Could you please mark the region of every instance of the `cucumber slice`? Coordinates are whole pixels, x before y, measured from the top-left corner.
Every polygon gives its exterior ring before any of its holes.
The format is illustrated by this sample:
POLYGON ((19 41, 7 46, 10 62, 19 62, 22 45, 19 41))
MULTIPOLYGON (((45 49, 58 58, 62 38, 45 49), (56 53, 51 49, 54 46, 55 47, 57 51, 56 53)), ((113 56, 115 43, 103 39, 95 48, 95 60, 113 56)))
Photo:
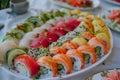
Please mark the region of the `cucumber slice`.
POLYGON ((9 51, 6 56, 7 60, 6 58, 7 62, 7 63, 9 67, 9 68, 13 69, 14 68, 14 64, 12 63, 14 63, 14 59, 18 56, 24 54, 26 54, 26 52, 20 49, 13 49, 9 51))
POLYGON ((99 46, 95 48, 95 51, 98 56, 102 55, 101 54, 101 46, 100 48, 99 46))
POLYGON ((60 71, 65 68, 64 67, 62 64, 58 64, 58 71, 60 71))
POLYGON ((84 54, 84 59, 86 64, 88 64, 90 61, 90 55, 85 53, 84 54))

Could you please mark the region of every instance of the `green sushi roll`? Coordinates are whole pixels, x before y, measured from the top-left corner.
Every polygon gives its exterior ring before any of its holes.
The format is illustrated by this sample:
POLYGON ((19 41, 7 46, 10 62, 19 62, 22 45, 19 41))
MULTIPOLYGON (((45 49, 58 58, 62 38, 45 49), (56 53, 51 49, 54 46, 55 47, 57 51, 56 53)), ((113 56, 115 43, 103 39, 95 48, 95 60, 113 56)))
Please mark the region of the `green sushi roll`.
POLYGON ((30 22, 34 27, 38 27, 42 25, 43 23, 43 21, 37 16, 32 16, 26 20, 28 21, 26 22, 30 22))
POLYGON ((10 69, 13 69, 14 67, 14 59, 18 56, 24 54, 26 54, 26 52, 21 49, 13 49, 9 51, 8 52, 6 56, 7 63, 10 69))
POLYGON ((33 25, 32 25, 29 23, 25 22, 20 24, 17 26, 17 29, 21 30, 26 33, 32 31, 33 29, 33 25))

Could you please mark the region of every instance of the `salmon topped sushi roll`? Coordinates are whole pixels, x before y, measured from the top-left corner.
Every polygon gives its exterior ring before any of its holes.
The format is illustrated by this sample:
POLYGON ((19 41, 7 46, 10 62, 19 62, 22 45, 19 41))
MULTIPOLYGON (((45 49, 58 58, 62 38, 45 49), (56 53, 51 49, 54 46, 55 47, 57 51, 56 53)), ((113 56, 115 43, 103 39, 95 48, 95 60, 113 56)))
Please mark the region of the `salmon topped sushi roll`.
POLYGON ((63 43, 62 47, 68 50, 71 49, 77 49, 78 47, 78 45, 74 43, 73 43, 70 41, 65 41, 67 42, 63 43))
POLYGON ((18 71, 19 74, 30 77, 34 77, 39 71, 39 66, 33 58, 25 54, 23 55, 17 56, 14 62, 15 70, 18 71))
POLYGON ((51 54, 66 54, 66 49, 64 47, 60 47, 56 46, 49 49, 49 50, 51 54))
POLYGON ((90 39, 88 43, 91 47, 93 47, 96 53, 98 58, 100 58, 108 53, 108 51, 107 44, 100 38, 95 37, 91 39, 90 39))
POLYGON ((82 52, 84 56, 85 63, 87 64, 91 62, 93 64, 97 61, 97 57, 95 51, 93 50, 95 49, 88 45, 83 45, 81 46, 77 49, 77 50, 82 52))
POLYGON ((68 50, 66 54, 72 59, 73 69, 73 71, 77 71, 83 69, 85 65, 84 58, 83 54, 79 51, 75 49, 70 49, 72 50, 68 50))
POLYGON ((68 55, 64 54, 58 54, 54 56, 53 57, 54 61, 55 60, 58 65, 58 74, 64 75, 65 74, 70 74, 72 71, 72 61, 68 55))
POLYGON ((91 33, 87 31, 84 32, 80 35, 87 40, 88 40, 94 37, 95 36, 91 33))
POLYGON ((40 77, 43 78, 46 76, 47 77, 56 77, 57 75, 57 65, 55 61, 52 57, 48 56, 44 56, 40 58, 37 60, 38 65, 39 63, 40 69, 40 77))
POLYGON ((107 46, 110 50, 110 39, 109 35, 108 35, 104 33, 100 33, 96 34, 97 39, 98 38, 101 38, 107 45, 107 46))

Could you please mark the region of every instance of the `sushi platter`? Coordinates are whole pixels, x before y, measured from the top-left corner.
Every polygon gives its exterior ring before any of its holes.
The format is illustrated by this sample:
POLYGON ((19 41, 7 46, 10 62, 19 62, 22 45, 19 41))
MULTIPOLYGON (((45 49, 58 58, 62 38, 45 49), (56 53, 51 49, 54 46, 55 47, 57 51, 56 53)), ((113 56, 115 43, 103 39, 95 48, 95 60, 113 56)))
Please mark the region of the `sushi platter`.
POLYGON ((1 67, 6 70, 11 74, 22 79, 33 79, 48 80, 67 79, 76 75, 81 74, 93 68, 103 62, 111 53, 113 45, 113 40, 112 35, 108 27, 100 17, 98 16, 93 15, 87 12, 83 12, 79 10, 71 10, 63 8, 59 10, 57 10, 45 11, 33 16, 31 16, 23 21, 20 21, 18 24, 12 25, 11 30, 7 32, 6 33, 3 37, 0 46, 0 64, 4 66, 1 67))
MULTIPOLYGON (((66 2, 63 2, 62 0, 50 0, 54 4, 62 7, 64 7, 69 9, 92 10, 99 7, 100 6, 100 0, 87 0, 93 2, 91 3, 92 5, 91 6, 88 6, 89 4, 86 4, 86 6, 84 7, 83 6, 79 6, 79 5, 76 6, 76 5, 71 6, 70 4, 68 4, 66 2)), ((73 3, 73 2, 70 2, 73 3)), ((69 0, 68 1, 69 1, 69 0)), ((71 0, 72 1, 72 0, 71 0)), ((74 1, 74 0, 73 1, 74 1)))
POLYGON ((119 80, 120 78, 120 69, 118 68, 116 69, 112 69, 104 70, 92 75, 85 79, 83 80, 119 80))
POLYGON ((120 0, 104 0, 107 2, 113 4, 120 6, 120 0))
POLYGON ((101 14, 101 18, 108 24, 111 29, 115 31, 120 32, 120 9, 118 8, 115 8, 108 10, 101 14))

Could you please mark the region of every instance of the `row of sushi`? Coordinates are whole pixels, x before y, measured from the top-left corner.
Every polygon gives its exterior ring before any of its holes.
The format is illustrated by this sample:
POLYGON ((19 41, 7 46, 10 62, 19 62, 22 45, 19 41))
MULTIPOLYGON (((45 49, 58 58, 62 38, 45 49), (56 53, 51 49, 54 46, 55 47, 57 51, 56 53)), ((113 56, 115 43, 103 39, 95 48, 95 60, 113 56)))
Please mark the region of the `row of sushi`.
POLYGON ((9 68, 14 70, 18 73, 22 75, 34 78, 47 78, 54 77, 58 76, 58 77, 62 75, 62 76, 74 72, 78 71, 86 67, 87 64, 93 64, 102 57, 107 54, 108 51, 107 46, 103 40, 99 38, 95 37, 92 37, 88 42, 88 44, 83 45, 79 46, 75 44, 70 41, 68 41, 61 46, 57 47, 54 47, 50 49, 50 54, 53 53, 54 53, 54 57, 53 55, 52 57, 48 55, 49 56, 43 56, 39 58, 37 59, 39 60, 34 60, 33 58, 28 55, 27 54, 24 50, 18 48, 10 42, 8 43, 7 41, 6 45, 9 45, 9 50, 8 48, 4 49, 6 52, 6 61, 9 68))
MULTIPOLYGON (((53 23, 54 25, 54 21, 50 19, 54 19, 57 21, 61 20, 61 18, 60 19, 55 17, 68 17, 75 15, 77 15, 77 13, 81 11, 77 10, 73 10, 71 11, 71 15, 68 13, 67 13, 66 9, 62 9, 58 10, 53 10, 39 13, 38 15, 29 17, 29 18, 20 24, 19 24, 14 28, 8 32, 7 32, 5 36, 3 37, 2 42, 9 40, 14 40, 17 44, 19 41, 26 33, 32 31, 35 27, 37 31, 38 28, 36 27, 39 27, 46 23, 49 19, 50 21, 47 23, 53 23)), ((43 25, 46 26, 51 26, 49 25, 43 25)))

